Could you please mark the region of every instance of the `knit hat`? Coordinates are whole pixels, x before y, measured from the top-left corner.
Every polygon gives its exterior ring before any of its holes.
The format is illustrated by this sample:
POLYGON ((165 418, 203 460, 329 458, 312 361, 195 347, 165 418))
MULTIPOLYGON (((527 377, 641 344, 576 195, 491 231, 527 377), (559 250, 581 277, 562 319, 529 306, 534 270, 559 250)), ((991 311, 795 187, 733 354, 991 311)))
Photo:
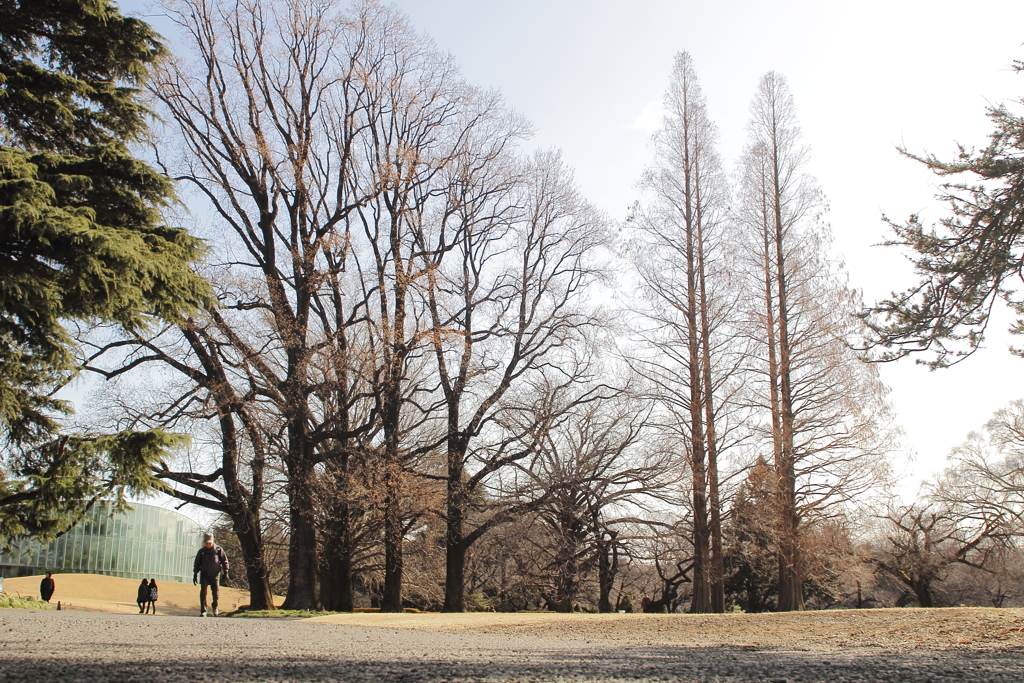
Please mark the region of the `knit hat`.
POLYGON ((211 543, 214 541, 214 537, 212 533, 208 532, 207 531, 204 535, 203 539, 203 543, 211 543))

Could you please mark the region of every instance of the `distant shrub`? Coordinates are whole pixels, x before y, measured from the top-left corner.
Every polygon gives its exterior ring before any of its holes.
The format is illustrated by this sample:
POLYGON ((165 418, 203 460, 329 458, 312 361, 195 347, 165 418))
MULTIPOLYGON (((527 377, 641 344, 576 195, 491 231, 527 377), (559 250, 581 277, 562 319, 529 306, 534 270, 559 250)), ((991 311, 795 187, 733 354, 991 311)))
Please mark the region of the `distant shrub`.
POLYGON ((465 610, 469 612, 482 612, 487 610, 490 605, 490 602, 484 594, 478 592, 474 593, 468 594, 465 597, 465 610))
POLYGON ((9 595, 5 593, 0 593, 0 609, 53 609, 52 605, 44 601, 37 600, 29 597, 17 597, 9 595))

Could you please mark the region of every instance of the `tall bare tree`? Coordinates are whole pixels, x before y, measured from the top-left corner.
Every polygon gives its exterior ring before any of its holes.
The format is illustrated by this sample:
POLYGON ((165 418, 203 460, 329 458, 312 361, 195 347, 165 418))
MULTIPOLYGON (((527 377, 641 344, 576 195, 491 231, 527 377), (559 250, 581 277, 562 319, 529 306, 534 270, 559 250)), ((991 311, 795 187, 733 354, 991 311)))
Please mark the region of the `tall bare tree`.
POLYGON ((378 189, 357 170, 358 143, 370 136, 375 114, 392 106, 370 59, 382 62, 399 47, 378 48, 401 31, 400 20, 370 2, 345 13, 324 2, 265 3, 260 0, 184 0, 168 3, 169 14, 178 24, 189 57, 167 64, 151 87, 180 146, 180 154, 169 160, 171 175, 190 184, 206 202, 218 230, 212 236, 220 257, 243 282, 218 313, 218 343, 232 345, 253 369, 254 392, 272 405, 283 424, 282 460, 287 470, 290 525, 290 580, 286 608, 316 608, 315 468, 340 441, 367 425, 345 426, 340 401, 323 401, 324 391, 342 387, 335 375, 322 372, 321 356, 328 353, 335 363, 347 353, 338 327, 364 316, 359 288, 346 291, 342 309, 318 316, 318 306, 335 306, 329 282, 349 271, 347 217, 378 189))
POLYGON ((252 609, 274 609, 263 537, 262 509, 266 499, 266 470, 273 451, 266 434, 274 429, 265 423, 269 416, 252 394, 251 368, 231 347, 219 343, 216 327, 217 312, 212 307, 204 317, 197 316, 144 337, 138 335, 107 343, 87 337, 84 344, 97 347, 84 366, 115 384, 103 394, 109 396, 107 415, 116 415, 115 424, 161 426, 184 430, 198 437, 188 456, 169 465, 166 459, 154 467, 154 474, 169 484, 168 493, 182 501, 222 513, 230 520, 239 541, 252 609))
MULTIPOLYGON (((528 197, 520 172, 530 170, 543 177, 547 170, 517 168, 511 155, 515 142, 525 134, 525 124, 505 107, 498 95, 467 86, 450 59, 429 45, 414 52, 395 40, 395 54, 381 58, 375 85, 391 103, 375 112, 371 125, 375 134, 362 153, 375 196, 362 204, 352 217, 362 240, 357 249, 374 310, 370 313, 371 344, 378 360, 373 376, 379 405, 384 473, 385 574, 383 610, 400 610, 403 533, 401 479, 411 460, 440 448, 447 452, 448 512, 452 532, 461 536, 463 469, 468 445, 523 362, 539 352, 528 345, 512 354, 508 379, 492 381, 489 390, 476 387, 494 378, 496 368, 503 368, 495 339, 506 339, 517 324, 507 309, 519 314, 516 281, 508 272, 507 255, 514 245, 533 255, 535 247, 515 242, 527 218, 520 203, 528 197), (482 409, 474 404, 467 425, 467 405, 482 390, 482 409), (428 368, 427 356, 438 364, 428 368)), ((540 217, 551 222, 538 228, 545 234, 562 228, 558 217, 540 217)), ((528 288, 535 285, 552 274, 546 273, 529 280, 528 288)), ((454 608, 461 609, 461 577, 457 600, 454 608)))
POLYGON ((885 519, 885 542, 872 559, 877 568, 894 577, 911 590, 922 607, 936 607, 935 586, 946 577, 954 566, 961 565, 992 572, 990 563, 1008 543, 1012 535, 1006 523, 1005 511, 995 504, 978 507, 957 499, 953 490, 962 488, 962 483, 956 480, 958 473, 955 468, 947 472, 943 482, 922 501, 908 506, 898 506, 889 511, 885 519))
POLYGON ((736 299, 723 260, 728 241, 725 221, 730 197, 715 146, 717 131, 709 117, 691 57, 686 53, 677 54, 665 100, 665 122, 654 138, 657 162, 644 175, 642 186, 653 197, 647 207, 637 211, 631 220, 641 231, 634 247, 634 257, 648 305, 642 337, 653 353, 633 361, 634 368, 654 384, 671 414, 680 421, 673 427, 685 438, 688 463, 692 477, 693 585, 691 612, 725 611, 722 544, 719 460, 728 437, 723 414, 740 356, 727 324, 736 299))
POLYGON ((513 131, 485 130, 489 141, 474 155, 462 154, 450 197, 440 236, 451 243, 433 248, 422 244, 421 253, 432 258, 426 265, 426 294, 434 333, 431 344, 439 376, 447 468, 445 611, 463 611, 466 552, 482 535, 524 507, 519 501, 510 509, 499 505, 486 512, 477 509, 470 522, 471 501, 480 497, 491 477, 530 455, 535 449, 519 440, 517 431, 501 436, 495 418, 506 407, 502 399, 519 384, 560 372, 554 366, 566 347, 588 345, 587 337, 603 324, 597 312, 587 310, 582 298, 589 285, 604 276, 594 254, 608 240, 602 218, 583 200, 557 154, 545 151, 525 161, 503 158, 513 131))
POLYGON ((1017 532, 1024 532, 1020 525, 1024 518, 1024 400, 1017 400, 996 412, 981 432, 974 432, 960 445, 953 449, 950 457, 958 471, 958 478, 963 484, 956 492, 956 497, 961 501, 976 508, 999 507, 1016 526, 1017 532))
POLYGON ((738 218, 745 231, 749 320, 756 351, 750 370, 760 380, 750 383, 754 402, 767 412, 777 491, 777 550, 779 566, 778 610, 784 611, 804 609, 802 560, 800 554, 801 526, 868 488, 886 474, 885 452, 889 444, 889 416, 882 386, 874 369, 859 361, 848 346, 862 330, 853 315, 860 304, 826 254, 829 234, 820 219, 822 204, 818 190, 804 170, 807 154, 800 141, 792 97, 782 76, 771 71, 763 77, 751 105, 748 146, 741 164, 738 218))

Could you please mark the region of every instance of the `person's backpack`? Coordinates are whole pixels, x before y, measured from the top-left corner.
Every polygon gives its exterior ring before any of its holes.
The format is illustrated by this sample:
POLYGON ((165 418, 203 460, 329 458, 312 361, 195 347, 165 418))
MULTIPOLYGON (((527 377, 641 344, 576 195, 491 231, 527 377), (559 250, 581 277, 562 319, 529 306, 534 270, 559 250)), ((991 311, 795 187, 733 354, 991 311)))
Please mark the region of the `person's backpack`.
POLYGON ((155 585, 149 588, 149 599, 154 602, 158 600, 158 589, 155 585))
POLYGON ((216 576, 220 573, 222 568, 220 560, 217 546, 201 549, 201 560, 200 564, 201 572, 206 576, 212 577, 216 576))

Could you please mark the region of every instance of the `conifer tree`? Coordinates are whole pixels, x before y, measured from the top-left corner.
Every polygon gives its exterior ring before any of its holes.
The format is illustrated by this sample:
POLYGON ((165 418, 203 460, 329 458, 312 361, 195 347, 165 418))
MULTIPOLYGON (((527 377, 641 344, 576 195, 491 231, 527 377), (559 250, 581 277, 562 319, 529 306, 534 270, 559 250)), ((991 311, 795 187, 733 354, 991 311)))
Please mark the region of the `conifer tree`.
MULTIPOLYGON (((933 369, 953 364, 976 351, 983 341, 992 309, 1001 300, 1017 315, 1011 333, 1024 335, 1024 305, 1018 281, 1024 266, 1024 116, 1003 104, 989 108, 988 115, 995 127, 984 150, 976 151, 960 146, 957 159, 948 163, 932 155, 919 156, 902 149, 903 154, 922 163, 939 177, 952 179, 942 185, 938 198, 946 203, 950 214, 931 226, 914 214, 905 223, 889 222, 895 234, 886 244, 906 248, 918 281, 904 292, 894 292, 863 314, 872 331, 871 344, 879 350, 879 360, 891 361, 917 352, 919 361, 933 369)), ((1014 64, 1015 71, 1024 71, 1024 61, 1014 64)), ((1020 348, 1013 349, 1014 354, 1024 355, 1020 348)))
POLYGON ((146 22, 124 16, 108 0, 0 0, 0 413, 0 438, 9 446, 0 460, 0 533, 58 531, 74 521, 84 502, 102 493, 152 485, 148 466, 175 438, 156 432, 81 437, 60 436, 60 417, 70 413, 70 406, 54 397, 54 391, 76 375, 76 347, 67 327, 104 322, 138 330, 155 318, 177 320, 206 301, 207 285, 189 267, 202 254, 202 244, 184 230, 163 225, 160 212, 174 198, 168 179, 133 155, 130 146, 146 137, 148 112, 138 90, 149 69, 165 52, 154 31, 146 22))

